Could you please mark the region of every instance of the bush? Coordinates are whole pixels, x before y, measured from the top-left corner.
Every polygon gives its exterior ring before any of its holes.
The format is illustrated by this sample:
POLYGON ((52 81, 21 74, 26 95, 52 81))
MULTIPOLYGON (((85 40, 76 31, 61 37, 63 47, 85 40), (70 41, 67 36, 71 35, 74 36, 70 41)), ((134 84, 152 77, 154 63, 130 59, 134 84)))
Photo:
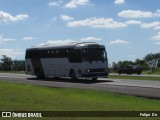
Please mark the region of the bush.
POLYGON ((149 74, 160 74, 160 68, 156 67, 152 67, 152 68, 149 69, 151 70, 147 70, 146 73, 149 74))

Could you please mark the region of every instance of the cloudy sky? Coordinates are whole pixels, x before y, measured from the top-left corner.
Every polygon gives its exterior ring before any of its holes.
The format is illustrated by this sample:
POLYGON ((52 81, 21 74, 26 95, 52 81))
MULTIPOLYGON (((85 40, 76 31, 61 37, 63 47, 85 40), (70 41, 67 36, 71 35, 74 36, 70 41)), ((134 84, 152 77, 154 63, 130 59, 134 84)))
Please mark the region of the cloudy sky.
POLYGON ((82 41, 95 42, 105 45, 108 55, 109 63, 116 62, 122 60, 134 60, 137 58, 143 58, 146 54, 160 52, 160 0, 13 0, 0 0, 0 55, 6 54, 14 59, 24 59, 25 53, 25 49, 31 46, 45 44, 55 44, 75 41, 82 42, 82 41))

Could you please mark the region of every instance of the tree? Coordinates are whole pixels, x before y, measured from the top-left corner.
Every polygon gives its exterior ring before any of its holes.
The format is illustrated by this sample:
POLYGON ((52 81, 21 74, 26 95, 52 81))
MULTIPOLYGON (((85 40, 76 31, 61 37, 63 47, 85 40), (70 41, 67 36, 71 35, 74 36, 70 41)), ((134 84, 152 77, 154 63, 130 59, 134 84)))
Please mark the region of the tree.
POLYGON ((150 69, 148 65, 145 60, 141 59, 136 59, 135 62, 135 64, 139 66, 144 70, 149 70, 150 69))
POLYGON ((118 64, 114 62, 112 64, 113 71, 116 72, 118 69, 118 64))
POLYGON ((156 54, 151 53, 149 54, 147 54, 144 58, 145 61, 147 62, 151 61, 155 59, 159 59, 160 57, 160 53, 154 53, 156 54))
POLYGON ((116 72, 117 71, 119 67, 123 67, 127 66, 132 65, 135 63, 131 61, 120 61, 117 63, 113 62, 112 65, 113 71, 116 72))
POLYGON ((131 65, 135 64, 131 61, 119 61, 118 63, 118 67, 124 67, 125 66, 131 65))
POLYGON ((156 54, 151 53, 149 54, 147 54, 144 58, 144 59, 149 66, 151 67, 155 67, 159 66, 157 63, 157 62, 160 58, 160 53, 154 53, 156 54))
POLYGON ((9 57, 5 55, 2 55, 1 62, 2 60, 2 70, 8 71, 11 70, 13 63, 12 59, 9 57))
POLYGON ((146 66, 148 64, 144 61, 146 60, 136 59, 135 62, 136 65, 146 66))
POLYGON ((23 60, 14 60, 13 63, 13 69, 16 71, 24 71, 25 69, 25 61, 23 60))

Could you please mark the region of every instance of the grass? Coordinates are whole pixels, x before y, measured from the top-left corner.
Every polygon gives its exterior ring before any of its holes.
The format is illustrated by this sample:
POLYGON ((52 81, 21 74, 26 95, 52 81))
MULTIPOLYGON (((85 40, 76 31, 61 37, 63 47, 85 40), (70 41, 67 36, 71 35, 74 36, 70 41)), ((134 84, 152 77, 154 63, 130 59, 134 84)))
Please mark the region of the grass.
MULTIPOLYGON (((160 100, 156 100, 136 97, 110 93, 109 92, 105 92, 93 90, 81 90, 77 89, 59 88, 52 88, 37 86, 31 85, 19 84, 4 82, 0 81, 0 111, 123 111, 160 111, 160 100)), ((135 118, 109 118, 112 119, 129 120, 134 120, 135 118)), ((88 119, 94 120, 105 119, 107 118, 84 118, 82 119, 88 120, 88 119)), ((147 120, 147 118, 136 118, 137 119, 141 120, 142 119, 147 120)), ((75 118, 65 118, 69 120, 72 119, 74 120, 75 118)), ((64 119, 64 118, 54 118, 55 119, 64 119)), ((81 120, 82 118, 76 118, 77 119, 81 120)))
POLYGON ((13 70, 9 71, 0 71, 0 73, 12 73, 21 74, 25 74, 25 71, 16 71, 13 70))
POLYGON ((159 70, 154 71, 150 70, 146 71, 143 71, 142 74, 155 74, 160 75, 160 67, 159 70))

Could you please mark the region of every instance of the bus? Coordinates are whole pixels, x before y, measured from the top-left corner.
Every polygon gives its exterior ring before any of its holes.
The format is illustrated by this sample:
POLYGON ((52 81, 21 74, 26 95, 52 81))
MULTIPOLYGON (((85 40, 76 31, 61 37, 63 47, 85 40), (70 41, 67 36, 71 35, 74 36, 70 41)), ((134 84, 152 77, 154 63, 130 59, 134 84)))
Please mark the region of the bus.
POLYGON ((50 45, 34 46, 27 49, 26 48, 25 63, 26 73, 30 75, 33 75, 38 77, 36 78, 55 77, 71 77, 71 79, 86 78, 90 78, 93 80, 97 80, 98 77, 108 76, 108 60, 106 51, 104 45, 101 45, 95 42, 71 42, 71 43, 59 45, 50 45))

